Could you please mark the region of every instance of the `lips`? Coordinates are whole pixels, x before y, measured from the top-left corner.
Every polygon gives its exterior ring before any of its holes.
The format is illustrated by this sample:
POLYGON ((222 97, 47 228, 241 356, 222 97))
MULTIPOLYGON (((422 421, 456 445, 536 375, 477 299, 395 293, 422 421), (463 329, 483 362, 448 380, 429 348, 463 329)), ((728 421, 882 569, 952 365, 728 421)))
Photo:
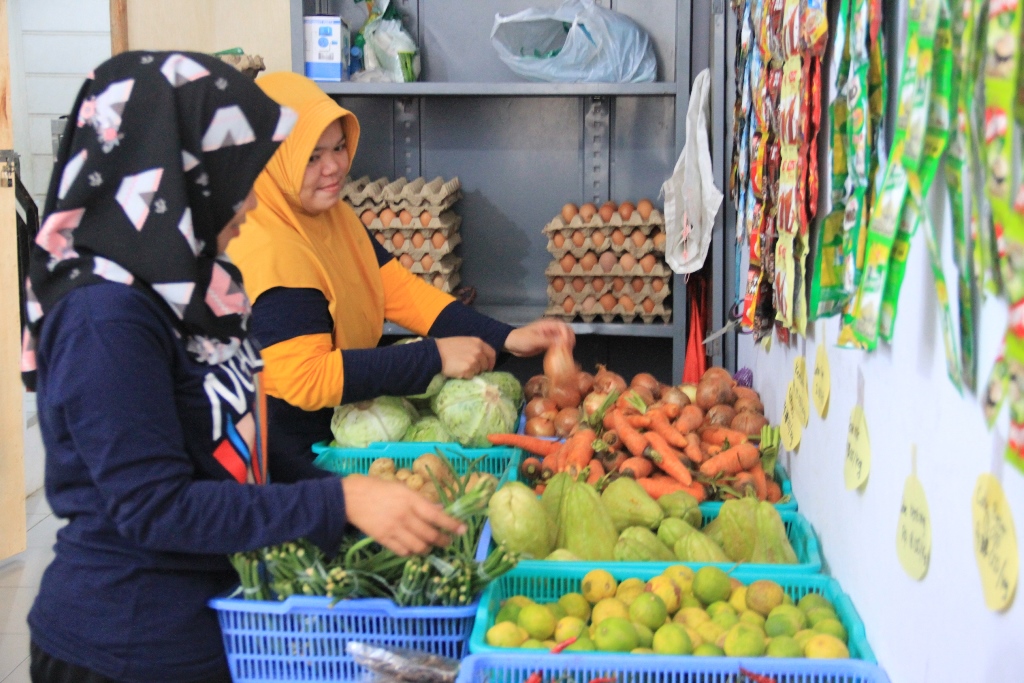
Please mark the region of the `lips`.
POLYGON ((326 193, 330 193, 335 194, 339 192, 340 188, 340 183, 332 183, 332 184, 319 187, 319 191, 326 193))

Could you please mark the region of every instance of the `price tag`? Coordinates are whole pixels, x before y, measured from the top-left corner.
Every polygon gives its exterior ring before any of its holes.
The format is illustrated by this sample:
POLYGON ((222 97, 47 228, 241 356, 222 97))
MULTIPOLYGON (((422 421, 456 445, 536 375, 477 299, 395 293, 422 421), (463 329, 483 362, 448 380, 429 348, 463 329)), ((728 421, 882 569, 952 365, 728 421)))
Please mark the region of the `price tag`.
POLYGON ((974 535, 974 548, 982 583, 986 604, 992 611, 1001 611, 1007 608, 1013 601, 1019 570, 1019 558, 1012 515, 999 481, 989 474, 982 474, 978 480, 972 497, 972 512, 974 535))
POLYGON ((924 490, 916 474, 911 473, 906 479, 899 515, 896 543, 898 559, 908 575, 915 580, 920 580, 926 575, 930 561, 931 541, 930 514, 924 490))
POLYGON ((792 382, 796 392, 795 401, 795 407, 797 410, 798 416, 803 426, 809 425, 809 402, 808 383, 806 363, 805 357, 801 356, 794 359, 794 374, 792 382))
POLYGON ((816 409, 820 417, 824 418, 827 414, 827 410, 830 393, 830 370, 828 356, 825 344, 821 343, 817 348, 816 358, 813 381, 812 395, 816 409))
POLYGON ((792 381, 787 391, 780 428, 780 435, 783 446, 790 451, 795 450, 799 445, 802 435, 803 424, 801 420, 801 416, 796 405, 798 389, 792 381))
POLYGON ((846 488, 852 490, 862 487, 866 483, 870 471, 871 453, 867 424, 862 407, 858 405, 852 409, 848 430, 848 436, 844 469, 844 476, 846 488))

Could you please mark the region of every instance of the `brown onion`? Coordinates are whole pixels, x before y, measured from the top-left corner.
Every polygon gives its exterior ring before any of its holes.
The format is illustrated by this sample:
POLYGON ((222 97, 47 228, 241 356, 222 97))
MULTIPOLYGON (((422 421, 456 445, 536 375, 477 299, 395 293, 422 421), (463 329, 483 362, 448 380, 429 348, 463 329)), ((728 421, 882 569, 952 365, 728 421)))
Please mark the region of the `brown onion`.
POLYGON ((548 397, 557 405, 559 409, 579 406, 581 402, 581 397, 579 392, 574 385, 552 385, 548 393, 548 397))
POLYGON ((592 374, 584 371, 578 371, 576 375, 576 380, 577 388, 582 396, 586 396, 593 390, 594 378, 592 374))
POLYGON ((598 371, 594 377, 594 390, 601 393, 624 392, 627 387, 625 380, 619 375, 606 369, 605 366, 598 364, 598 371))
POLYGON ((735 409, 728 405, 724 404, 718 404, 710 408, 705 415, 705 424, 708 425, 730 426, 736 415, 735 409))
POLYGON ((734 405, 736 412, 739 413, 746 411, 763 414, 764 412, 764 407, 760 400, 749 398, 738 398, 734 405))
POLYGON ((691 404, 689 398, 680 388, 665 385, 661 388, 661 401, 664 403, 669 403, 684 407, 691 404))
POLYGON ((548 347, 543 361, 544 373, 554 385, 574 384, 575 367, 571 351, 567 345, 561 342, 557 342, 548 347))
POLYGON ((530 436, 551 437, 555 436, 555 429, 552 420, 538 416, 527 420, 525 426, 525 434, 530 436))
POLYGON ((654 399, 660 398, 661 392, 661 383, 652 375, 648 373, 637 373, 632 379, 630 383, 630 388, 642 387, 648 390, 654 399))
POLYGON ((552 399, 539 396, 529 400, 524 409, 524 414, 528 420, 537 417, 543 417, 552 421, 558 412, 558 408, 552 399))
POLYGON ((543 375, 535 375, 528 380, 524 386, 524 395, 527 401, 537 397, 543 397, 547 395, 548 386, 550 380, 543 375))
POLYGON ((554 427, 556 435, 563 438, 566 437, 576 428, 580 421, 580 410, 576 407, 568 407, 559 411, 554 420, 554 427))
POLYGON ((713 379, 702 379, 697 387, 696 394, 696 404, 705 411, 709 410, 712 406, 720 404, 726 404, 730 405, 735 402, 736 397, 730 385, 720 379, 711 378, 713 379))
POLYGON ((736 383, 729 371, 721 367, 709 367, 702 376, 700 380, 718 378, 729 383, 730 386, 736 386, 736 383))
POLYGON ((584 398, 582 405, 583 414, 588 418, 595 414, 603 405, 609 394, 593 391, 584 398))
POLYGON ((738 399, 745 398, 757 400, 759 402, 761 401, 759 393, 751 388, 737 385, 733 389, 738 399))
POLYGON ((731 422, 730 427, 735 430, 742 432, 750 436, 759 435, 763 427, 769 424, 768 420, 761 414, 747 411, 738 412, 731 422))
POLYGON ((645 408, 653 405, 655 401, 650 391, 643 387, 638 386, 630 388, 622 394, 616 402, 616 407, 627 412, 637 411, 635 404, 638 398, 642 402, 645 408))

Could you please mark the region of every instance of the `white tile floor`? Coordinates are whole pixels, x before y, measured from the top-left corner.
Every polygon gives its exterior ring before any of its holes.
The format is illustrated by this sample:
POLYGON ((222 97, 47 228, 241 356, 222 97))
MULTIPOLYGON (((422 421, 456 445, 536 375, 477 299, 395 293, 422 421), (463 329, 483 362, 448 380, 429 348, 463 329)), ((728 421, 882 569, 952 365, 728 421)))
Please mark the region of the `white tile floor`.
POLYGON ((0 563, 0 683, 29 683, 29 635, 26 617, 37 592, 42 573, 54 556, 53 547, 56 532, 64 523, 53 515, 41 490, 26 498, 27 526, 27 550, 0 563))

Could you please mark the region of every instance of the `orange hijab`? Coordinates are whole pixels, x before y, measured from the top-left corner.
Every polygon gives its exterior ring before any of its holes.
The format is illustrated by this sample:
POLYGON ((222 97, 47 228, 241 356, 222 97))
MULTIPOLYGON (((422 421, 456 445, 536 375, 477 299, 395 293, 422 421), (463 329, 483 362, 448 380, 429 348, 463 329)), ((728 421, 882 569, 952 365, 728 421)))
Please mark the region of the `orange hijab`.
POLYGON ((227 253, 242 272, 247 293, 254 302, 263 292, 276 287, 317 289, 325 295, 334 324, 334 349, 375 347, 382 333, 384 318, 384 291, 374 249, 362 223, 348 204, 340 200, 331 210, 313 216, 302 209, 298 195, 310 155, 326 127, 335 120, 341 120, 350 160, 355 158, 360 129, 357 118, 331 99, 311 80, 290 72, 278 72, 261 77, 257 83, 272 99, 298 112, 298 120, 291 133, 272 158, 254 184, 258 207, 248 214, 239 237, 231 242, 227 253))

